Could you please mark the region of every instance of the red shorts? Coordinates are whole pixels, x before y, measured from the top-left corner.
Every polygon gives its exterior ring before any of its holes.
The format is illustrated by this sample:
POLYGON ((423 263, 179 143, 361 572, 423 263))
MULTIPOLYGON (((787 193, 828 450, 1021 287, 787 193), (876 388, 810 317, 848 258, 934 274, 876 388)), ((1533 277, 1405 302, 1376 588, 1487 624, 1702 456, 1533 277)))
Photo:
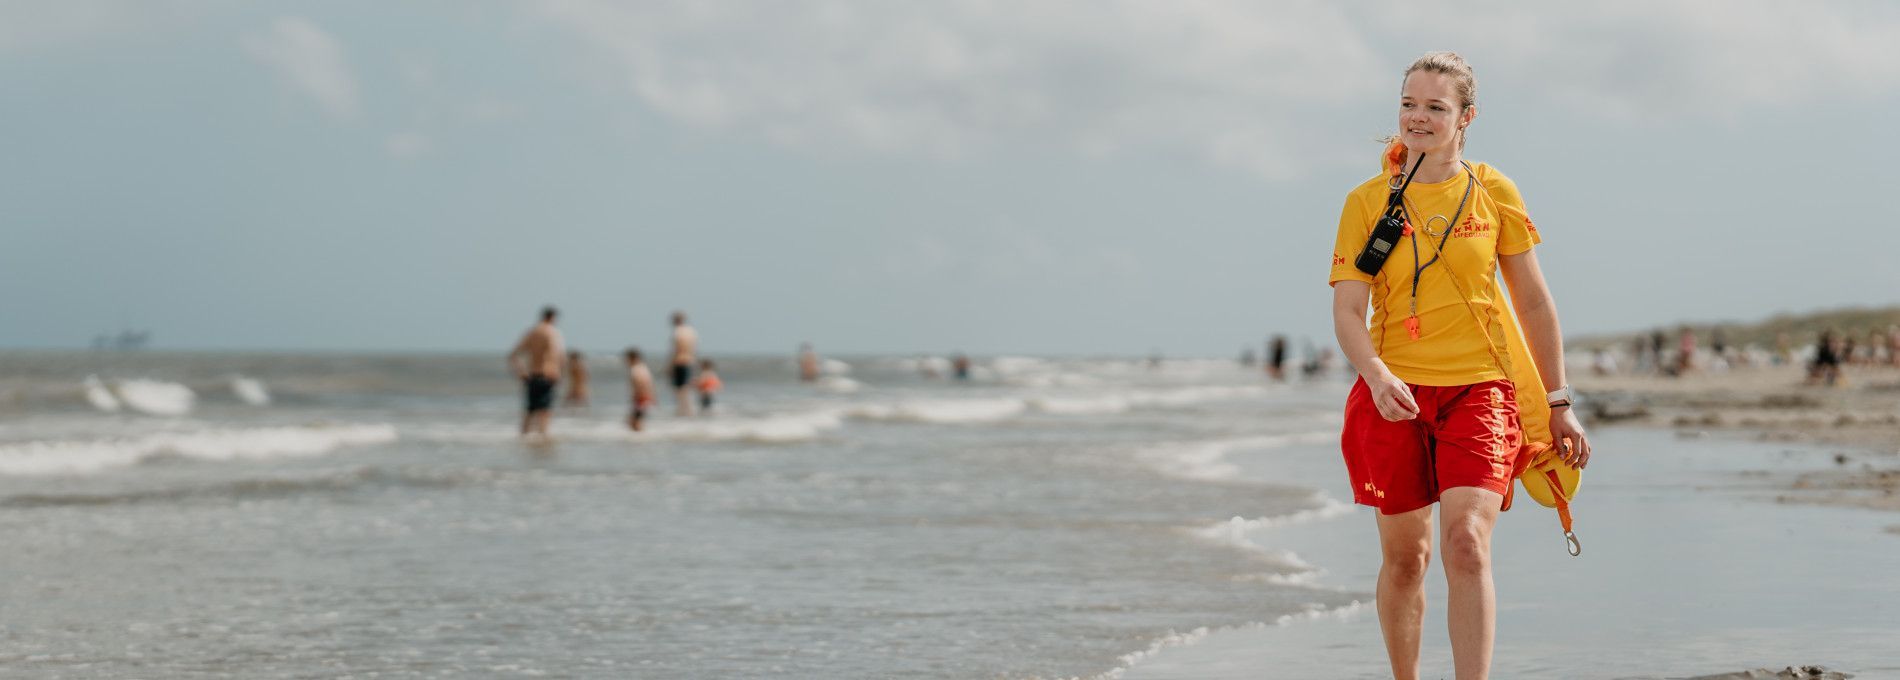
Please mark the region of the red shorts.
POLYGON ((1477 487, 1508 496, 1515 463, 1522 439, 1513 383, 1505 379, 1460 386, 1409 386, 1421 411, 1415 419, 1395 422, 1386 420, 1377 410, 1368 386, 1361 380, 1354 384, 1347 401, 1341 444, 1356 503, 1376 507, 1388 515, 1411 511, 1438 502, 1441 490, 1458 487, 1477 487))

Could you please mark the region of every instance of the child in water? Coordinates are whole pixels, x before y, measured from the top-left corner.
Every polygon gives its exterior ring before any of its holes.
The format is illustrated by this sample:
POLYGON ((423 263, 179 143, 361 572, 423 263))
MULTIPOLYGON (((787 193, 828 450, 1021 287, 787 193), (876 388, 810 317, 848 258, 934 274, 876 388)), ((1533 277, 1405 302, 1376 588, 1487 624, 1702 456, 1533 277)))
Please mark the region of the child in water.
POLYGON ((702 359, 699 366, 699 374, 695 384, 700 396, 700 408, 703 413, 709 411, 713 404, 715 394, 720 391, 723 385, 715 370, 714 362, 710 359, 702 359))
POLYGON ((651 408, 655 402, 653 380, 651 372, 638 349, 629 348, 625 354, 630 382, 633 405, 628 421, 629 427, 634 431, 643 431, 646 411, 651 408))

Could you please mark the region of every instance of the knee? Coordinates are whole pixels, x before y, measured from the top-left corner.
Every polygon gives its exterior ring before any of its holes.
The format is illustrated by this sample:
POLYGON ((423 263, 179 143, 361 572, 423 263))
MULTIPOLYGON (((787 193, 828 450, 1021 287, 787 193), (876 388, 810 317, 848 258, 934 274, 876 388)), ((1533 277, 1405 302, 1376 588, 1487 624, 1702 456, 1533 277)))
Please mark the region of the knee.
POLYGON ((1382 574, 1391 582, 1400 585, 1415 585, 1423 582, 1430 560, 1430 550, 1428 544, 1421 543, 1402 546, 1388 546, 1384 549, 1382 574))
POLYGON ((1465 528, 1453 527, 1447 534, 1442 550, 1446 571, 1452 574, 1475 575, 1487 573, 1490 567, 1489 544, 1487 536, 1474 528, 1465 528))

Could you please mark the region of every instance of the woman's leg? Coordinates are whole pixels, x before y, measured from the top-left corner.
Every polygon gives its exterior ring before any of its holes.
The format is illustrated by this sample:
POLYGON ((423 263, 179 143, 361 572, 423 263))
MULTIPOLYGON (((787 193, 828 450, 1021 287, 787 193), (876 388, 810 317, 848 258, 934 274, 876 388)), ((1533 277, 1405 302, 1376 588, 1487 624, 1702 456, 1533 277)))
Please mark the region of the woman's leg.
POLYGON ((1448 622, 1457 680, 1486 680, 1491 661, 1495 628, 1495 597, 1490 562, 1491 535, 1502 500, 1501 494, 1474 487, 1455 487, 1441 492, 1443 537, 1441 543, 1448 584, 1448 622))
POLYGON ((1376 593, 1378 614, 1395 680, 1417 680, 1422 620, 1426 604, 1423 583, 1431 552, 1432 507, 1428 505, 1416 510, 1393 515, 1377 514, 1383 557, 1376 593))

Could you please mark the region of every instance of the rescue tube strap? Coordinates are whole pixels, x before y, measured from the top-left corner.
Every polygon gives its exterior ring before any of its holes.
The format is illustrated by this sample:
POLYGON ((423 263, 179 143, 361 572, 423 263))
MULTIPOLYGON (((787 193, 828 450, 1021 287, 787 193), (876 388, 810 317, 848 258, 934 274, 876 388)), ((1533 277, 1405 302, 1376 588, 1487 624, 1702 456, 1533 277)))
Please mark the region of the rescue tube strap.
POLYGON ((1581 548, 1580 543, 1573 530, 1573 524, 1568 499, 1562 491, 1562 485, 1554 470, 1544 469, 1543 473, 1551 485, 1553 498, 1554 498, 1567 545, 1567 550, 1573 557, 1580 556, 1581 548))

